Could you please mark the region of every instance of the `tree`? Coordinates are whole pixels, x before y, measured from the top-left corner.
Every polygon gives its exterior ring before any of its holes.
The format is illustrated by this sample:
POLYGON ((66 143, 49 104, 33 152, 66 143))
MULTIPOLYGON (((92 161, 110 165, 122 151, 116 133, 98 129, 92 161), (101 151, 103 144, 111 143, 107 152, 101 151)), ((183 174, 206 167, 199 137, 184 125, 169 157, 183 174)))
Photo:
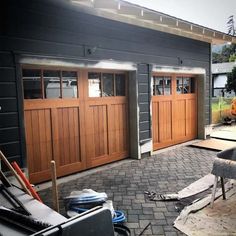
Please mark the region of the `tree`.
MULTIPOLYGON (((228 45, 224 45, 220 53, 213 52, 212 55, 212 63, 216 63, 231 62, 236 61, 236 44, 231 44, 230 46, 228 45)), ((228 19, 227 24, 228 30, 228 34, 233 36, 236 35, 236 29, 235 24, 234 17, 232 14, 228 19)))
POLYGON ((235 54, 231 54, 229 60, 229 62, 235 62, 236 60, 236 54, 234 53, 235 54))
POLYGON ((229 92, 233 90, 236 94, 236 68, 235 66, 232 70, 232 72, 227 74, 227 82, 225 87, 226 87, 227 92, 229 92))
POLYGON ((221 52, 219 53, 214 53, 213 51, 212 56, 212 63, 218 63, 229 62, 229 60, 230 56, 236 53, 236 44, 232 44, 230 45, 224 45, 222 48, 221 52))
POLYGON ((227 26, 228 24, 228 34, 234 36, 236 33, 235 27, 234 22, 235 24, 234 19, 234 15, 231 15, 228 19, 227 26))

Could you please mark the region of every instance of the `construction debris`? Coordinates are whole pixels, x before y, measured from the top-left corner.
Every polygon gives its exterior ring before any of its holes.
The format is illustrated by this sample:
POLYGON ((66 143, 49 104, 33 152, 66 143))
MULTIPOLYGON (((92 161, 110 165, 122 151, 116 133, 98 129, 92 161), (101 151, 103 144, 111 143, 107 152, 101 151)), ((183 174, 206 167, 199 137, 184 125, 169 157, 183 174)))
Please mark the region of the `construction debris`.
POLYGON ((215 176, 211 174, 209 174, 205 176, 191 184, 177 193, 169 194, 158 194, 154 192, 150 192, 148 191, 144 192, 148 197, 150 200, 155 201, 163 201, 174 200, 178 200, 190 197, 205 191, 211 187, 213 186, 214 182, 215 176))
POLYGON ((226 194, 227 196, 226 201, 218 197, 222 194, 221 189, 218 190, 216 194, 216 198, 218 198, 215 203, 213 210, 209 205, 211 198, 211 194, 195 203, 191 205, 186 207, 177 218, 174 223, 174 227, 181 231, 187 235, 192 236, 201 236, 209 235, 207 236, 224 235, 236 235, 236 207, 235 209, 236 201, 236 187, 232 185, 232 182, 228 182, 225 186, 227 192, 226 194))

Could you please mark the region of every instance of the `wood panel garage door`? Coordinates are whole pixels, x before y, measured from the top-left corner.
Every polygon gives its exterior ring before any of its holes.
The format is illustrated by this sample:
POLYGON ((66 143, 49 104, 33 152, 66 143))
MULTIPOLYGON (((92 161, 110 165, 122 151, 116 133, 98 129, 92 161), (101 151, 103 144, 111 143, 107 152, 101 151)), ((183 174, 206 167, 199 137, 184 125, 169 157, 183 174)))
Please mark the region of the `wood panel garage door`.
POLYGON ((27 154, 27 159, 30 181, 36 183, 50 179, 50 173, 49 169, 51 159, 56 161, 58 176, 63 176, 96 166, 124 158, 128 156, 128 127, 126 85, 127 81, 126 74, 121 72, 91 72, 82 70, 78 71, 74 70, 34 69, 25 67, 22 71, 24 92, 24 101, 25 127, 27 154))
POLYGON ((195 78, 190 75, 153 75, 153 86, 152 109, 152 125, 153 145, 153 149, 155 150, 166 147, 183 142, 196 138, 197 134, 197 95, 196 91, 197 87, 195 78))

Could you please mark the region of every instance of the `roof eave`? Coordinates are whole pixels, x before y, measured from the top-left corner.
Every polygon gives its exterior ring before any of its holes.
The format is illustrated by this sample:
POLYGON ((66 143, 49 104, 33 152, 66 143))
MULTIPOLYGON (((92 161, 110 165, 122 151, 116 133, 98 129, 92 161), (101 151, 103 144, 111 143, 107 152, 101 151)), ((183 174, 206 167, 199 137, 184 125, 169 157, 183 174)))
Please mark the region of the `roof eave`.
POLYGON ((112 0, 69 0, 74 4, 78 5, 84 12, 94 15, 113 20, 133 25, 176 35, 189 38, 214 44, 232 43, 236 43, 236 37, 205 27, 189 22, 158 12, 139 6, 124 1, 112 0))

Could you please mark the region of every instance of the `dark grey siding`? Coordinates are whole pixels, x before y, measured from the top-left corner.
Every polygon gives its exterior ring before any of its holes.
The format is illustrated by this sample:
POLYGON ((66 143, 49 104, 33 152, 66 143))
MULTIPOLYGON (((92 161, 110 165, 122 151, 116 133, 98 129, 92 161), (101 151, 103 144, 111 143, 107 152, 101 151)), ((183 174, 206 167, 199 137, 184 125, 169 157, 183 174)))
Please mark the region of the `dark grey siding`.
MULTIPOLYGON (((1 73, 5 79, 1 84, 1 103, 3 107, 0 115, 16 115, 9 125, 5 119, 1 117, 1 129, 5 132, 10 132, 11 135, 5 133, 1 135, 0 143, 7 142, 5 135, 9 136, 11 142, 19 142, 19 136, 22 137, 22 125, 23 121, 16 118, 17 116, 22 117, 21 110, 21 101, 17 103, 15 90, 21 91, 20 83, 15 83, 20 80, 18 74, 17 67, 12 60, 12 55, 34 55, 57 58, 68 60, 92 60, 97 61, 101 59, 112 59, 122 61, 129 61, 140 64, 137 77, 139 85, 140 99, 139 97, 140 115, 140 136, 142 141, 151 137, 150 126, 150 117, 147 115, 150 107, 150 75, 148 71, 152 63, 162 65, 200 67, 207 69, 206 98, 206 124, 210 123, 209 103, 210 69, 209 61, 210 55, 210 44, 165 33, 147 29, 113 21, 83 13, 74 6, 69 6, 69 1, 63 0, 52 1, 50 0, 3 0, 1 16, 3 20, 1 26, 1 34, 0 39, 2 51, 9 56, 1 56, 1 73), (8 129, 15 129, 16 133, 14 135, 8 129), (14 77, 16 74, 17 80, 14 77)), ((21 99, 22 94, 18 93, 17 97, 21 99)), ((18 151, 15 156, 20 155, 18 151)))
POLYGON ((22 165, 22 151, 21 147, 22 143, 20 128, 19 115, 22 112, 19 112, 17 86, 15 71, 15 66, 13 54, 6 52, 0 51, 0 150, 6 155, 10 162, 16 161, 22 165))
POLYGON ((139 115, 139 132, 140 142, 146 141, 147 140, 151 138, 151 133, 150 112, 150 101, 151 97, 150 90, 151 68, 149 64, 139 64, 138 67, 138 74, 137 78, 139 95, 138 97, 139 115))

